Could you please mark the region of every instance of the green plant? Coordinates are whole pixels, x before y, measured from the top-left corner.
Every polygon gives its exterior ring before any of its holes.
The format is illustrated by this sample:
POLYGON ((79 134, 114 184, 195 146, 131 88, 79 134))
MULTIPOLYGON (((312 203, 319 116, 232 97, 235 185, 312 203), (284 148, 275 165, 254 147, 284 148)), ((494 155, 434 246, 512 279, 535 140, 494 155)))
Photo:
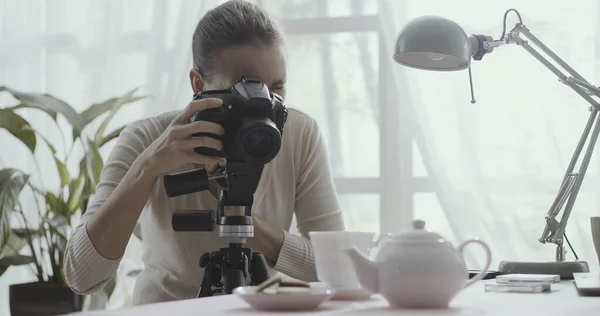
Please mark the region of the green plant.
MULTIPOLYGON (((91 105, 82 112, 77 112, 69 104, 48 94, 24 93, 0 85, 0 92, 8 92, 19 102, 15 106, 0 109, 0 128, 6 130, 20 141, 34 157, 37 172, 42 172, 35 155, 39 142, 45 143, 51 152, 52 157, 43 157, 54 161, 58 172, 58 189, 48 189, 30 181, 31 174, 15 168, 0 168, 0 277, 10 266, 30 265, 39 282, 66 284, 63 272, 63 258, 69 231, 75 215, 85 213, 89 199, 95 192, 104 163, 99 150, 120 134, 124 127, 107 132, 107 127, 116 114, 124 105, 133 103, 146 97, 136 95, 137 89, 132 90, 119 97, 109 99, 101 103, 91 105), (70 143, 63 139, 65 152, 57 152, 57 144, 48 139, 19 113, 28 109, 41 110, 51 117, 59 128, 58 115, 62 116, 68 123, 72 137, 70 143), (28 216, 22 202, 23 194, 28 191, 33 197, 37 210, 37 216, 28 216), (71 170, 67 167, 74 158, 78 165, 78 170, 71 170), (77 155, 75 150, 80 145, 84 154, 77 155)), ((113 279, 104 289, 109 299, 115 287, 117 281, 113 279)))

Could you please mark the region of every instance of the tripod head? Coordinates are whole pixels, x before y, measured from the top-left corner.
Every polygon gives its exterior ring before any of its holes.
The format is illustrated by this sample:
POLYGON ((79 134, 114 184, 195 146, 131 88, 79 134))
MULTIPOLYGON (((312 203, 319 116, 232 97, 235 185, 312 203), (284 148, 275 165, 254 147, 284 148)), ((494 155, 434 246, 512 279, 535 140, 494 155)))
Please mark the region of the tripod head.
POLYGON ((205 168, 164 176, 164 183, 167 196, 171 197, 208 190, 210 180, 216 180, 220 187, 218 208, 215 213, 211 210, 200 210, 196 211, 180 210, 175 211, 172 218, 172 226, 175 231, 213 232, 217 226, 220 237, 228 238, 237 243, 245 243, 245 239, 253 236, 254 232, 251 214, 251 209, 253 202, 253 196, 261 176, 264 165, 241 162, 229 162, 223 167, 219 167, 210 175, 205 168), (226 216, 224 211, 227 206, 245 207, 245 215, 226 216))

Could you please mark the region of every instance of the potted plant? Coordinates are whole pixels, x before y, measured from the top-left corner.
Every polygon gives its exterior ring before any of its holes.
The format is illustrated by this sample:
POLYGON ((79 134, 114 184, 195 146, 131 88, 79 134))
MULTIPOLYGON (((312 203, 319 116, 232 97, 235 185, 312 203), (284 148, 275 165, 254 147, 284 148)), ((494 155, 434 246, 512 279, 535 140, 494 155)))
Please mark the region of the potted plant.
MULTIPOLYGON (((58 189, 48 189, 30 181, 31 174, 18 169, 5 167, 0 170, 0 277, 11 266, 30 266, 37 278, 35 282, 11 285, 9 290, 10 300, 10 308, 12 316, 56 315, 82 310, 84 298, 71 291, 63 276, 63 259, 68 235, 78 215, 85 213, 89 198, 94 194, 104 163, 99 150, 120 134, 124 127, 107 132, 110 121, 124 105, 133 103, 145 97, 136 95, 137 88, 121 96, 90 106, 82 112, 78 112, 65 102, 47 94, 26 93, 0 86, 0 92, 9 92, 18 102, 15 106, 0 109, 0 128, 5 129, 24 144, 27 151, 33 154, 40 143, 46 144, 53 157, 43 158, 54 160, 58 173, 58 189), (56 146, 31 124, 19 114, 22 109, 35 109, 46 112, 56 123, 58 115, 64 117, 72 130, 72 139, 63 155, 57 154, 56 146), (22 197, 27 192, 32 195, 36 206, 36 210, 23 209, 22 197), (67 166, 74 158, 78 162, 79 170, 70 170, 67 166), (82 146, 84 154, 77 157, 73 149, 77 146, 82 146), (97 121, 101 123, 95 129, 91 123, 97 121)), ((113 279, 104 289, 108 298, 112 294, 117 281, 113 279)), ((37 172, 41 172, 36 158, 37 172)))

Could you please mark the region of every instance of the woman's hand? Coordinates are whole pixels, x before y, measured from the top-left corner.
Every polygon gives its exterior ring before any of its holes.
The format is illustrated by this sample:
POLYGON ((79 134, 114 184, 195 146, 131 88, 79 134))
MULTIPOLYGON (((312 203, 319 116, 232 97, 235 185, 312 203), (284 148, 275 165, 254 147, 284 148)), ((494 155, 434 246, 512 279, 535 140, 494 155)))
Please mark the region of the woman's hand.
POLYGON ((203 165, 217 165, 222 158, 202 155, 195 152, 193 148, 200 147, 212 148, 220 151, 222 147, 221 141, 208 136, 192 137, 192 134, 199 133, 206 133, 218 135, 223 135, 224 131, 221 125, 212 122, 202 121, 190 122, 191 117, 198 112, 208 109, 218 107, 222 105, 223 100, 212 98, 191 101, 188 106, 176 117, 173 120, 167 129, 140 155, 144 169, 156 178, 172 172, 182 165, 189 163, 193 163, 203 165))

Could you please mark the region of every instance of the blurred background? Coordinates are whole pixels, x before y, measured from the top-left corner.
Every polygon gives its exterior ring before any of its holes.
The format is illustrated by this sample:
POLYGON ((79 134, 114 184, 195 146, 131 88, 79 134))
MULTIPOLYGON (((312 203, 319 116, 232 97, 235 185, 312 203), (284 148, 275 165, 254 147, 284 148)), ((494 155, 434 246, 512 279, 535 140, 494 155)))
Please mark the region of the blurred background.
MULTIPOLYGON (((515 45, 501 47, 472 66, 476 104, 471 104, 467 71, 447 73, 412 70, 393 63, 392 56, 396 34, 408 20, 423 15, 441 15, 456 21, 470 34, 488 34, 497 39, 502 32, 502 16, 507 9, 516 8, 531 31, 590 82, 597 82, 600 69, 600 1, 578 0, 576 5, 556 0, 486 0, 253 0, 281 21, 286 31, 289 59, 287 106, 300 109, 316 118, 325 137, 347 228, 352 231, 397 232, 408 228, 412 219, 424 219, 429 229, 438 232, 455 244, 476 236, 489 243, 493 252, 492 269, 502 260, 554 260, 555 247, 537 242, 545 225, 544 217, 554 199, 565 170, 588 117, 588 104, 521 48, 515 45)), ((197 22, 206 11, 224 1, 218 0, 0 0, 0 86, 31 93, 47 93, 66 102, 77 111, 135 89, 150 97, 122 108, 106 128, 107 132, 132 121, 186 106, 192 96, 188 75, 191 64, 190 40, 197 22)), ((598 262, 591 240, 589 216, 600 216, 599 156, 594 154, 566 232, 578 256, 598 271, 598 262)), ((0 166, 31 171, 31 180, 49 190, 60 188, 60 177, 51 150, 40 145, 34 155, 11 134, 0 128, 0 166)), ((121 266, 114 294, 110 297, 107 308, 126 306, 136 278, 129 271, 142 268, 143 241, 132 238, 121 266)), ((71 130, 65 118, 59 115, 56 124, 51 117, 33 109, 22 109, 21 116, 54 145, 57 157, 67 150, 62 139, 71 139, 71 130)), ((9 268, 0 278, 0 316, 8 316, 8 285, 35 280, 30 268, 22 266, 9 268)), ((470 269, 482 268, 483 254, 474 248, 466 257, 470 269)), ((0 109, 19 103, 8 93, 0 91, 0 109)), ((34 200, 25 196, 21 203, 30 216, 35 218, 34 200)), ((72 173, 78 172, 78 159, 65 164, 72 173)), ((113 143, 104 145, 99 153, 105 159, 113 143)), ((508 15, 509 29, 517 22, 516 16, 508 15)), ((72 153, 85 155, 84 148, 76 147, 72 153)), ((102 120, 90 123, 100 127, 102 120)), ((566 258, 574 260, 570 250, 566 258)))

